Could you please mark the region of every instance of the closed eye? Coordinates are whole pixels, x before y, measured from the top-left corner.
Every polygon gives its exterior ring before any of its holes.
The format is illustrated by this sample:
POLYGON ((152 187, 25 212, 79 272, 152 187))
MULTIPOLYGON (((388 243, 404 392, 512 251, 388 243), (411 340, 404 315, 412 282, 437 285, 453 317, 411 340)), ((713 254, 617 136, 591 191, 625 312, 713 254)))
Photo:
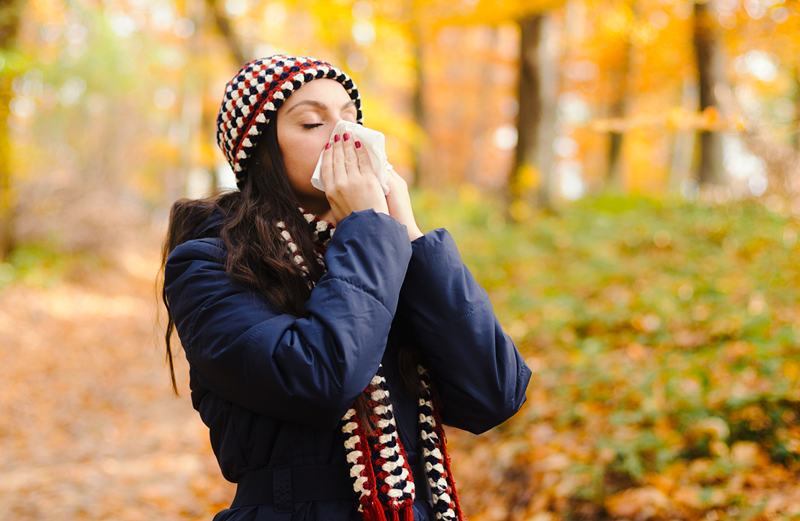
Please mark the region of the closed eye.
POLYGON ((317 123, 319 124, 303 124, 303 127, 306 129, 312 129, 322 125, 322 123, 317 123))

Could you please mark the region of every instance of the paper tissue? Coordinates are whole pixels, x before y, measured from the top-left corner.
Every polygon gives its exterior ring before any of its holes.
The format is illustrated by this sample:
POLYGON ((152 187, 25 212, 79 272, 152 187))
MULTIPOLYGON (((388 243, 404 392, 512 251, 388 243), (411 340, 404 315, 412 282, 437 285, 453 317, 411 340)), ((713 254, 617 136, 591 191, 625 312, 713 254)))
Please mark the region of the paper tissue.
MULTIPOLYGON (((386 196, 390 192, 387 184, 388 170, 393 167, 387 162, 385 150, 385 136, 379 132, 350 121, 341 120, 336 125, 330 137, 329 142, 333 143, 333 139, 336 134, 342 135, 346 132, 350 133, 353 139, 361 142, 362 146, 366 148, 370 158, 373 170, 386 196)), ((320 154, 314 173, 311 179, 312 186, 324 192, 325 190, 321 174, 322 154, 320 154)))

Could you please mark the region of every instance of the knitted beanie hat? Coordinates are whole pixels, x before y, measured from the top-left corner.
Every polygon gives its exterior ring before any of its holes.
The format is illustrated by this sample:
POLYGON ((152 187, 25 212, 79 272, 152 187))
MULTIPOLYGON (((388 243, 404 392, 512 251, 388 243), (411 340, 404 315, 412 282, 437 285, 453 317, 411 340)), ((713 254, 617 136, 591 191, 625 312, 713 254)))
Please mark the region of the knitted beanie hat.
POLYGON ((232 80, 228 83, 217 120, 217 142, 235 173, 238 186, 244 180, 249 157, 269 122, 292 93, 313 79, 328 78, 340 82, 355 103, 358 124, 363 124, 360 96, 354 82, 346 73, 326 62, 309 57, 282 55, 273 56, 254 60, 244 65, 232 80))

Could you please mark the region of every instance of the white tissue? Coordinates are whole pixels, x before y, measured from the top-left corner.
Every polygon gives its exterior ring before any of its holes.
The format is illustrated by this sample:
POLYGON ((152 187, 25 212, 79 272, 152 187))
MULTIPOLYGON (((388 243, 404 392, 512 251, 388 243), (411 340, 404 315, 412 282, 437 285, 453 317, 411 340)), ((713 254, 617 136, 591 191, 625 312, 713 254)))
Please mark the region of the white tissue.
MULTIPOLYGON (((353 139, 360 141, 363 147, 365 147, 369 155, 373 170, 383 190, 384 195, 388 195, 389 189, 387 184, 388 172, 392 167, 387 161, 385 150, 385 136, 379 132, 350 121, 341 120, 336 124, 330 138, 329 142, 333 143, 333 139, 335 134, 343 135, 344 131, 350 133, 353 139)), ((324 192, 325 188, 321 175, 322 154, 321 154, 316 166, 314 173, 311 179, 312 186, 324 192)))

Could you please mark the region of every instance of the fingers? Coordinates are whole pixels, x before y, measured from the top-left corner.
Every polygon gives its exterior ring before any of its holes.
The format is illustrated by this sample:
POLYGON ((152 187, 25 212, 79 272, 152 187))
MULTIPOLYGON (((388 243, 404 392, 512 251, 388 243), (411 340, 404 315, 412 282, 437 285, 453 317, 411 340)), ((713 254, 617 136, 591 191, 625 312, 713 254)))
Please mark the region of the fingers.
POLYGON ((334 135, 334 141, 332 145, 333 166, 334 176, 334 183, 339 184, 346 182, 348 177, 345 162, 343 143, 341 135, 334 135))
POLYGON ((353 150, 357 158, 358 167, 362 175, 368 175, 375 176, 372 166, 368 151, 359 141, 355 141, 354 144, 353 150))
POLYGON ((398 174, 393 168, 387 168, 387 184, 401 184, 407 187, 407 183, 403 177, 398 174))
POLYGON ((326 191, 329 190, 335 186, 335 176, 333 166, 333 152, 331 143, 327 143, 322 153, 321 174, 322 181, 326 191))
POLYGON ((348 177, 352 178, 357 176, 361 176, 365 173, 361 171, 358 157, 357 156, 353 137, 350 133, 346 132, 342 135, 341 143, 344 154, 344 162, 348 177))
POLYGON ((352 133, 349 132, 334 136, 331 148, 323 152, 323 158, 327 164, 325 172, 329 179, 333 179, 330 190, 326 179, 326 196, 331 205, 335 219, 339 221, 354 211, 372 209, 378 212, 388 214, 389 212, 387 200, 372 170, 367 153, 362 160, 359 155, 359 150, 365 152, 360 142, 357 148, 352 133), (365 168, 361 167, 363 161, 365 168))
POLYGON ((423 235, 416 223, 406 181, 392 169, 388 169, 387 184, 390 189, 389 193, 386 197, 389 213, 393 217, 406 226, 410 240, 414 240, 423 235))
POLYGON ((399 197, 403 197, 402 193, 408 195, 408 187, 407 183, 403 177, 396 173, 393 168, 389 168, 387 171, 386 185, 389 190, 388 197, 393 199, 399 197))

